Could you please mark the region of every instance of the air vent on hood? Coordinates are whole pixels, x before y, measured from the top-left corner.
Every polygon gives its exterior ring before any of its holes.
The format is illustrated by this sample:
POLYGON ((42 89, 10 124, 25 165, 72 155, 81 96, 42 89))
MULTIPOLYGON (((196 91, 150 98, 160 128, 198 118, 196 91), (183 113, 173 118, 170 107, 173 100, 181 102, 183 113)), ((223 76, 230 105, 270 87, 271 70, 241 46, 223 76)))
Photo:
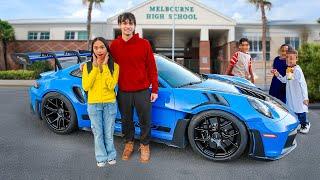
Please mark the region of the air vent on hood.
POLYGON ((208 101, 200 104, 192 108, 193 109, 194 109, 201 106, 206 105, 213 104, 225 106, 229 106, 229 104, 226 99, 222 96, 218 94, 212 93, 203 93, 203 95, 205 95, 207 97, 208 101))
POLYGON ((266 96, 263 95, 248 89, 238 86, 236 86, 240 91, 241 93, 249 96, 257 98, 262 100, 266 100, 266 96))

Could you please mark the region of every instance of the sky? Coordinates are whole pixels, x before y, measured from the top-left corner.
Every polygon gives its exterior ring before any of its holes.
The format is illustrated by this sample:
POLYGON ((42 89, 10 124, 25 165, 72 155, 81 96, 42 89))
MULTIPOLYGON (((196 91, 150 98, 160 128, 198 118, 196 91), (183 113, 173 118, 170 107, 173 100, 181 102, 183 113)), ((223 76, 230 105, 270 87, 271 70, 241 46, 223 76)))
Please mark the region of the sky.
MULTIPOLYGON (((32 19, 55 18, 61 19, 61 18, 84 19, 85 21, 87 14, 87 7, 82 4, 82 0, 4 0, 0 0, 0 19, 6 20, 21 19, 32 19)), ((270 0, 273 5, 272 10, 267 12, 267 16, 269 20, 297 20, 316 21, 320 16, 319 9, 320 11, 320 0, 270 0)), ((247 0, 197 0, 209 7, 221 13, 238 21, 260 20, 260 12, 256 10, 256 7, 248 3, 247 0)), ((145 1, 146 0, 105 0, 101 7, 93 9, 92 19, 95 21, 103 21, 110 17, 133 7, 145 1)))

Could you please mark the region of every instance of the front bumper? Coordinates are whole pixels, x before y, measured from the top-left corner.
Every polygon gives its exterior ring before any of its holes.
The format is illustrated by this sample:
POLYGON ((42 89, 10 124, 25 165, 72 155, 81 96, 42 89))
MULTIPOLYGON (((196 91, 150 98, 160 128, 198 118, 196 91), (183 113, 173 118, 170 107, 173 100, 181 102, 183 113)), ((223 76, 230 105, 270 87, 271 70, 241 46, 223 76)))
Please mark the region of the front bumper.
POLYGON ((249 128, 251 145, 250 148, 249 155, 256 158, 260 158, 274 160, 279 159, 290 153, 290 152, 296 148, 297 144, 295 139, 297 134, 297 131, 299 123, 295 116, 288 114, 286 117, 279 121, 275 122, 270 120, 266 121, 256 122, 251 122, 248 124, 249 128), (268 136, 272 134, 272 137, 268 136))

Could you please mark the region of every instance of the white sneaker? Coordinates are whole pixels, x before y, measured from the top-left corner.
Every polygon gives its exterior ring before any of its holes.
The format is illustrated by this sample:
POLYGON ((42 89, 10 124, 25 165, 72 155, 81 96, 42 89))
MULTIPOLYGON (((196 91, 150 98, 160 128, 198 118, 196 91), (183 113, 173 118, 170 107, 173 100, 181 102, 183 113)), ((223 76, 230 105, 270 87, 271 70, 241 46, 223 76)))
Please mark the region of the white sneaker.
POLYGON ((97 166, 100 168, 106 166, 106 162, 97 162, 97 166))
POLYGON ((299 124, 297 128, 297 129, 299 132, 301 128, 301 124, 299 124))
POLYGON ((116 164, 116 160, 115 159, 108 161, 109 166, 110 165, 112 165, 116 164))
POLYGON ((309 123, 304 126, 306 127, 301 127, 300 132, 300 133, 307 134, 309 132, 311 124, 309 123))

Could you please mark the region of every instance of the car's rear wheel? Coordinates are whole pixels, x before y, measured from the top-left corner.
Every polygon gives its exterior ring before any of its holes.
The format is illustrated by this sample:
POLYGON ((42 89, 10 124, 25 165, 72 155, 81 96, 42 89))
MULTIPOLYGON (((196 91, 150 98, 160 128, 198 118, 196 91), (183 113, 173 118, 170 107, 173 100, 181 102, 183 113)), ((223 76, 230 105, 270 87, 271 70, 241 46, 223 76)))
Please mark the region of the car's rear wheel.
POLYGON ((46 123, 51 130, 56 133, 61 134, 66 134, 70 133, 76 129, 77 125, 77 120, 75 111, 70 101, 64 96, 58 93, 53 92, 45 95, 42 102, 41 107, 41 115, 42 119, 46 121, 46 123))
POLYGON ((238 119, 232 115, 226 112, 217 110, 211 110, 209 111, 201 112, 193 117, 190 122, 188 129, 188 135, 189 141, 194 151, 203 156, 211 160, 218 161, 224 161, 233 160, 239 158, 244 151, 246 147, 248 140, 248 134, 245 125, 238 119))

